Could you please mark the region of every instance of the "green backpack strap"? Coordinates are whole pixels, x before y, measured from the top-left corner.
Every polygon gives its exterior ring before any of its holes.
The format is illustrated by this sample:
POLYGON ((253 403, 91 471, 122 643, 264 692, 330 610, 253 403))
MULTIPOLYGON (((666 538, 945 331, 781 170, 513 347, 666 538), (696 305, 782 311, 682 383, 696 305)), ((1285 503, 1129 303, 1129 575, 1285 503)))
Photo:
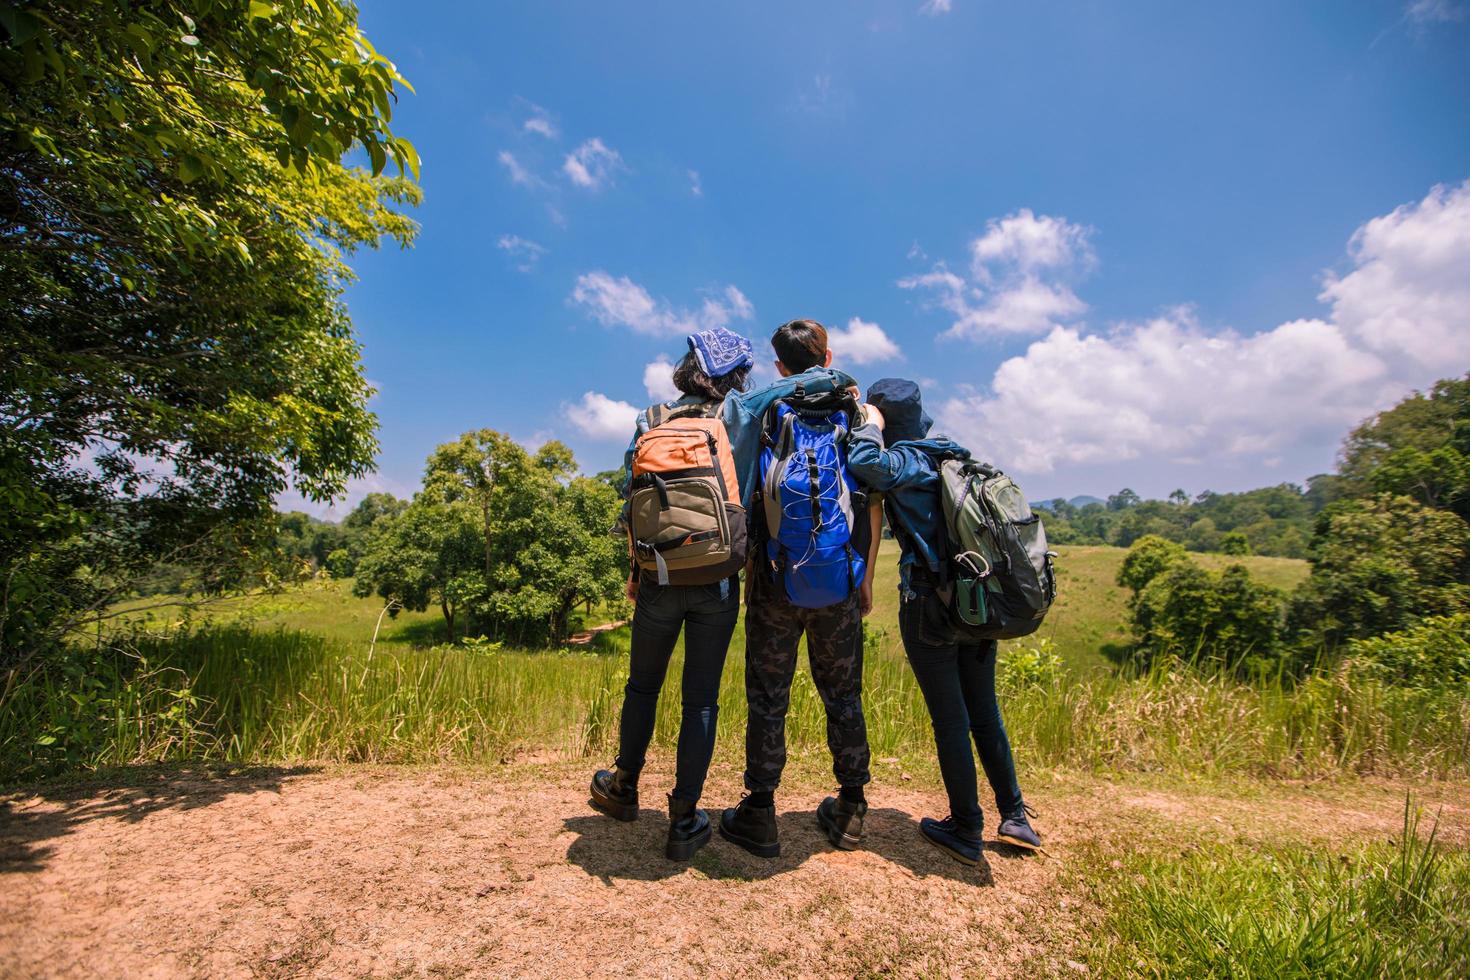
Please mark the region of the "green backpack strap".
POLYGON ((699 403, 675 407, 671 407, 666 403, 659 403, 648 407, 643 414, 649 430, 677 418, 710 418, 717 415, 720 402, 712 401, 705 401, 699 403))

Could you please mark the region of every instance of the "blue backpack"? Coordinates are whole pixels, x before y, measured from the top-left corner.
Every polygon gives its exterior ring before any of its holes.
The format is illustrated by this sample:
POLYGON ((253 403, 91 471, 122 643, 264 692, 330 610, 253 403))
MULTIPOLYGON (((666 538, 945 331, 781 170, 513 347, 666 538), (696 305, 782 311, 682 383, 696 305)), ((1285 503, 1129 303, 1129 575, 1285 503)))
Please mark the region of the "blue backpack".
POLYGON ((863 579, 866 559, 854 545, 855 514, 862 513, 862 493, 847 468, 845 438, 856 404, 846 392, 807 395, 799 386, 792 396, 776 401, 768 410, 762 425, 761 496, 765 519, 766 554, 794 606, 819 609, 845 600, 863 579))

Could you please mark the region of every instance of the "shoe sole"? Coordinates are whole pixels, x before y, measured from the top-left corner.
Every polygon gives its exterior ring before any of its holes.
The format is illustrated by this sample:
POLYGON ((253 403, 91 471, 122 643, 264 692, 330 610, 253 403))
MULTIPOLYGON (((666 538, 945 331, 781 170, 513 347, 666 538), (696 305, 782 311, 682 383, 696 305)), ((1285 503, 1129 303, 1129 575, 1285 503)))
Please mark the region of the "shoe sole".
POLYGON ((707 825, 702 832, 694 837, 684 841, 675 842, 670 840, 666 846, 666 857, 671 860, 678 861, 686 861, 691 859, 694 854, 711 840, 713 830, 707 825))
POLYGON ((948 855, 957 861, 968 866, 977 866, 981 863, 978 859, 967 856, 949 847, 930 837, 925 833, 920 835, 929 843, 937 849, 948 855))
POLYGON ((624 822, 631 822, 637 819, 638 813, 637 803, 631 805, 619 803, 601 795, 593 783, 590 793, 589 805, 603 813, 617 820, 624 822))
POLYGON ((849 851, 860 849, 865 838, 861 836, 855 837, 839 830, 835 824, 825 819, 822 813, 818 810, 817 817, 819 828, 823 830, 830 843, 836 848, 849 851))
POLYGON ((722 821, 720 827, 720 835, 726 840, 759 857, 772 858, 779 856, 780 852, 780 846, 779 842, 767 844, 750 840, 728 830, 722 821))
POLYGON ((1031 843, 1009 835, 998 834, 997 839, 1013 846, 1032 852, 1036 852, 1041 850, 1040 845, 1031 843))

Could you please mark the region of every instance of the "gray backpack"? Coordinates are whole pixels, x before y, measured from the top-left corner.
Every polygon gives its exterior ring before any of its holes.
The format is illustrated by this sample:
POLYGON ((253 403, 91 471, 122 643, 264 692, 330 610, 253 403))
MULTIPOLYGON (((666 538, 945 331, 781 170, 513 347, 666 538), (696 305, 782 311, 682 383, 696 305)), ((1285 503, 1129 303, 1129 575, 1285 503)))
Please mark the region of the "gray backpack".
POLYGON ((1056 593, 1054 554, 1048 550, 1044 527, 1018 486, 997 468, 971 460, 947 459, 939 463, 948 558, 944 591, 955 629, 962 638, 981 640, 1011 639, 1035 632, 1048 612, 1056 593))

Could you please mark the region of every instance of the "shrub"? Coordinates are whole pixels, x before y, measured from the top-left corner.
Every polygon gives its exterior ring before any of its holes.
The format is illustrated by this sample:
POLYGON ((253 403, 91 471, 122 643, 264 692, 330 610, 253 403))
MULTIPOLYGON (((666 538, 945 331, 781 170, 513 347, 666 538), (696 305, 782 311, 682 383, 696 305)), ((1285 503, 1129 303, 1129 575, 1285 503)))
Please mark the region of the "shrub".
POLYGON ((1253 580, 1244 566, 1232 565, 1217 575, 1187 560, 1173 564, 1150 580, 1133 603, 1132 626, 1146 659, 1162 654, 1200 661, 1213 661, 1232 669, 1269 667, 1280 646, 1283 592, 1253 580))
POLYGON ((1293 597, 1290 619, 1293 629, 1304 636, 1319 638, 1330 648, 1349 640, 1407 629, 1420 618, 1470 613, 1470 525, 1452 512, 1427 508, 1407 497, 1385 496, 1334 504, 1320 516, 1313 541, 1313 573, 1293 597))
POLYGON ((1220 553, 1233 556, 1247 556, 1252 554, 1252 548, 1246 534, 1240 531, 1226 532, 1220 539, 1219 548, 1220 553))
POLYGON ((1117 583, 1130 589, 1136 597, 1156 576, 1178 562, 1186 561, 1186 550, 1177 543, 1156 535, 1145 535, 1137 540, 1131 547, 1118 573, 1117 583))
POLYGON ((1351 664, 1392 683, 1432 691, 1470 687, 1470 613, 1447 617, 1431 617, 1408 629, 1375 638, 1355 640, 1347 646, 1347 660, 1351 664))

